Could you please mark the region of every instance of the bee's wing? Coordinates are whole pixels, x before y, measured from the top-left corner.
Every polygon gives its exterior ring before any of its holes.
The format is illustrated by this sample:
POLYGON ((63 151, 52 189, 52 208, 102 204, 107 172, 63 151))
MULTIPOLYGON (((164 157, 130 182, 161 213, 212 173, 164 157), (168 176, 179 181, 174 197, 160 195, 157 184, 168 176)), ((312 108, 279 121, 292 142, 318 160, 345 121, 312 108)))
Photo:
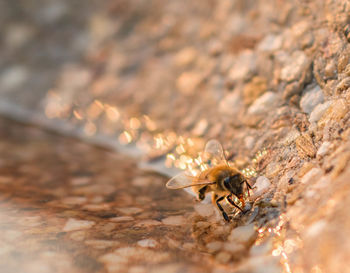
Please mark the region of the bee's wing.
POLYGON ((180 189, 189 187, 193 186, 206 185, 213 184, 216 182, 204 181, 206 180, 200 181, 199 182, 198 178, 192 176, 186 173, 187 172, 183 172, 179 174, 170 179, 166 184, 166 187, 169 189, 180 189))
POLYGON ((223 148, 221 144, 218 140, 214 139, 210 139, 206 144, 204 151, 204 160, 208 162, 210 166, 211 165, 216 165, 221 164, 223 163, 228 164, 225 156, 223 148))

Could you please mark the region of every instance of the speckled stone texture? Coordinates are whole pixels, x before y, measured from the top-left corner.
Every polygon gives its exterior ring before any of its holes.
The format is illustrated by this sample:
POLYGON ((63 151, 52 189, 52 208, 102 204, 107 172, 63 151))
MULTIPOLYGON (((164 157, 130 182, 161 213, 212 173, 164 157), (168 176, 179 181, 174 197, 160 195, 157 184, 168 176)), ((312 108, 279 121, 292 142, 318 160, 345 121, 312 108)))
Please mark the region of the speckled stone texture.
POLYGON ((17 272, 22 265, 29 272, 85 271, 126 272, 255 272, 348 272, 349 248, 349 206, 350 113, 350 3, 344 0, 306 1, 257 0, 215 1, 157 0, 73 1, 7 0, 0 9, 0 48, 0 112, 4 115, 50 128, 61 134, 69 134, 81 138, 82 142, 50 135, 39 130, 2 122, 1 175, 3 223, 1 261, 5 272, 17 272), (211 205, 198 203, 184 192, 167 191, 164 186, 166 179, 155 173, 146 173, 146 169, 171 175, 180 169, 190 169, 201 160, 198 155, 209 138, 220 139, 232 164, 245 172, 254 188, 247 199, 247 213, 240 213, 225 205, 233 221, 225 224, 219 213, 211 205), (116 147, 125 154, 134 155, 133 160, 114 152, 116 147), (85 140, 105 147, 104 151, 88 145, 85 140))

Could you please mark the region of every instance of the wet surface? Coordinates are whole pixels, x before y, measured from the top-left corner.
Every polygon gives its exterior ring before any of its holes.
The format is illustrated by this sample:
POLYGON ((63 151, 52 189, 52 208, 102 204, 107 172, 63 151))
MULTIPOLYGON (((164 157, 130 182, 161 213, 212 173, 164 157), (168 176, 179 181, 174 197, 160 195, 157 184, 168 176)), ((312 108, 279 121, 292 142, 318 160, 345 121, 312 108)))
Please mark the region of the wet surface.
POLYGON ((30 127, 17 124, 1 119, 0 142, 1 156, 0 179, 0 199, 1 257, 0 264, 1 272, 127 272, 165 272, 191 272, 198 271, 209 272, 213 265, 206 259, 206 255, 194 247, 191 235, 191 221, 189 217, 193 209, 193 199, 184 192, 168 192, 164 186, 166 179, 161 176, 140 171, 136 166, 136 162, 124 156, 113 153, 70 139, 64 138, 30 127))

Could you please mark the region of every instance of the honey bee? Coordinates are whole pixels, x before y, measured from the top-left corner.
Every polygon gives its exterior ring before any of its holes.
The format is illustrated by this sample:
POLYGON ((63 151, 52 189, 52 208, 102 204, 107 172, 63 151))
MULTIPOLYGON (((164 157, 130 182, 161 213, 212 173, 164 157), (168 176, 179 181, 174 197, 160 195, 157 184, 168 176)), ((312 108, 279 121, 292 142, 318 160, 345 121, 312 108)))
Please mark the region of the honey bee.
POLYGON ((186 172, 180 173, 168 181, 166 185, 167 189, 181 189, 191 187, 196 194, 198 200, 201 201, 205 198, 206 194, 212 192, 212 202, 220 211, 224 219, 229 223, 230 219, 220 203, 225 199, 233 206, 242 211, 245 205, 244 194, 247 186, 248 188, 248 197, 249 195, 249 189, 252 189, 246 178, 237 168, 230 166, 225 156, 222 146, 218 141, 213 139, 208 141, 205 147, 204 154, 212 159, 209 160, 211 164, 216 163, 217 165, 213 166, 206 170, 201 172, 198 176, 192 176, 186 172), (242 208, 236 204, 233 199, 234 196, 238 198, 242 204, 242 208))

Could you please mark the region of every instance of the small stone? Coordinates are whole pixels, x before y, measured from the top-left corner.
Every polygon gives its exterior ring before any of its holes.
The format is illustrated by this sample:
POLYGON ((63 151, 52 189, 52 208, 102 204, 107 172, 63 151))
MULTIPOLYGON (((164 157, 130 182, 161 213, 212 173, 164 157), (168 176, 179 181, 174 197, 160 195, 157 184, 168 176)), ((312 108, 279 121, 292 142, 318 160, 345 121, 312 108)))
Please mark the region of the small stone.
POLYGON ((240 53, 237 57, 233 66, 230 70, 229 72, 229 76, 230 80, 235 81, 242 80, 250 77, 256 69, 257 58, 255 53, 253 51, 249 50, 245 50, 240 53))
POLYGON ((208 244, 207 242, 206 247, 210 253, 214 253, 219 251, 222 247, 223 246, 223 242, 218 241, 214 241, 209 243, 208 244))
POLYGON ((200 203, 194 206, 195 211, 201 216, 203 217, 207 217, 211 216, 214 212, 214 208, 213 208, 212 204, 208 204, 200 203))
POLYGON ((244 138, 244 142, 247 149, 249 149, 249 150, 253 148, 255 143, 255 138, 252 136, 248 136, 244 138))
POLYGON ((331 145, 331 143, 327 141, 323 142, 321 146, 319 148, 317 152, 317 156, 320 157, 322 157, 327 154, 331 145))
POLYGON ((310 157, 314 157, 316 154, 316 149, 313 143, 312 139, 309 134, 306 133, 301 135, 296 139, 296 145, 298 152, 299 156, 303 158, 310 157))
POLYGON ((162 222, 162 223, 166 225, 179 226, 185 224, 186 221, 184 217, 182 216, 170 216, 168 217, 163 219, 162 222))
POLYGON ((271 240, 268 241, 259 245, 253 245, 250 250, 250 254, 253 256, 267 255, 267 254, 271 253, 273 249, 273 245, 271 241, 271 240))
POLYGON ((231 254, 229 252, 223 251, 219 253, 218 253, 215 258, 218 262, 222 263, 226 263, 229 262, 230 258, 231 260, 231 254))
POLYGON ((61 200, 63 204, 72 205, 80 205, 86 203, 87 199, 86 197, 78 196, 70 196, 72 197, 68 197, 64 198, 61 200))
POLYGON ((310 66, 310 62, 309 60, 303 51, 294 51, 292 55, 288 60, 288 62, 286 66, 282 68, 280 76, 280 79, 289 82, 296 80, 298 80, 302 75, 309 67, 310 66))
POLYGON ((261 195, 268 190, 271 185, 270 180, 264 176, 259 176, 257 179, 256 183, 254 185, 254 196, 257 197, 261 195))
POLYGON ((313 168, 305 174, 301 179, 301 183, 305 184, 310 183, 311 180, 314 180, 319 178, 322 174, 323 173, 321 169, 317 168, 313 168))
POLYGON ((229 242, 224 244, 224 250, 228 251, 229 252, 233 255, 237 255, 241 253, 245 250, 245 246, 239 243, 233 242, 229 242))
POLYGON ((322 116, 318 123, 318 126, 323 127, 331 120, 334 121, 340 121, 345 115, 348 111, 348 106, 345 100, 346 99, 340 99, 333 101, 329 108, 327 110, 322 116))
POLYGON ((197 56, 197 52, 195 48, 191 47, 187 47, 185 48, 184 48, 175 55, 175 64, 180 67, 187 66, 194 62, 197 56))
POLYGON ((282 47, 283 40, 282 35, 269 34, 263 38, 257 46, 258 51, 265 52, 272 52, 276 51, 282 47))
POLYGON ((100 240, 88 240, 84 242, 87 245, 92 247, 96 249, 105 249, 107 248, 116 246, 120 244, 118 241, 100 240))
POLYGON ((110 221, 117 222, 121 222, 132 221, 135 219, 131 216, 120 216, 119 217, 115 217, 109 218, 110 221))
POLYGON ((198 72, 192 71, 190 72, 185 72, 180 75, 176 82, 176 85, 178 89, 181 93, 185 95, 189 95, 193 94, 196 90, 198 86, 202 80, 202 74, 198 72))
POLYGON ((272 162, 266 166, 266 170, 265 173, 267 177, 271 178, 275 176, 281 171, 282 167, 281 165, 275 162, 272 162))
POLYGON ((248 113, 251 114, 259 114, 266 113, 275 103, 277 99, 277 94, 276 94, 272 92, 267 92, 261 96, 257 99, 255 101, 248 109, 248 113))
POLYGON ((232 230, 231 234, 229 236, 229 241, 236 242, 246 245, 249 245, 254 242, 257 235, 257 233, 255 229, 253 224, 251 224, 244 226, 240 226, 232 230))
POLYGON ((84 229, 88 229, 95 225, 95 222, 93 221, 84 220, 80 220, 72 218, 69 218, 64 227, 63 226, 63 231, 67 232, 72 231, 84 229))
POLYGON ((237 89, 227 95, 220 101, 219 108, 220 113, 228 115, 233 115, 237 113, 243 104, 239 93, 239 90, 237 89))
POLYGON ((138 245, 142 247, 148 248, 152 248, 156 247, 158 243, 153 239, 145 239, 138 241, 137 244, 138 245))
POLYGON ((124 208, 118 208, 117 210, 124 214, 129 215, 137 214, 143 211, 141 208, 133 207, 126 207, 124 208))
POLYGON ((350 77, 346 77, 348 78, 344 78, 339 84, 338 83, 336 87, 337 93, 340 93, 347 90, 350 86, 350 77))
POLYGON ((25 67, 17 65, 18 66, 13 66, 8 68, 1 73, 0 76, 0 83, 2 91, 9 91, 18 87, 25 83, 29 78, 29 74, 27 69, 25 67))
POLYGON ((317 123, 321 118, 323 114, 324 114, 331 104, 331 101, 327 101, 327 102, 320 104, 314 107, 314 108, 310 115, 309 120, 310 123, 317 123))
POLYGON ((322 89, 317 85, 317 86, 306 92, 301 98, 300 103, 300 107, 305 113, 310 114, 316 106, 324 102, 324 97, 322 89))
POLYGON ((265 78, 261 77, 254 77, 251 81, 245 85, 243 91, 243 96, 244 102, 247 106, 248 105, 254 102, 256 98, 257 98, 265 92, 266 92, 267 88, 267 82, 265 78))
POLYGON ((91 177, 85 176, 81 176, 83 177, 78 177, 74 178, 71 180, 71 184, 74 186, 83 186, 89 184, 91 181, 91 177))
POLYGON ((145 221, 140 221, 134 226, 139 227, 146 227, 157 226, 163 224, 159 221, 155 220, 143 220, 145 221))
POLYGON ((310 225, 306 231, 306 236, 311 237, 315 237, 320 235, 325 228, 326 227, 328 226, 327 222, 324 220, 320 220, 314 223, 311 226, 310 225))

